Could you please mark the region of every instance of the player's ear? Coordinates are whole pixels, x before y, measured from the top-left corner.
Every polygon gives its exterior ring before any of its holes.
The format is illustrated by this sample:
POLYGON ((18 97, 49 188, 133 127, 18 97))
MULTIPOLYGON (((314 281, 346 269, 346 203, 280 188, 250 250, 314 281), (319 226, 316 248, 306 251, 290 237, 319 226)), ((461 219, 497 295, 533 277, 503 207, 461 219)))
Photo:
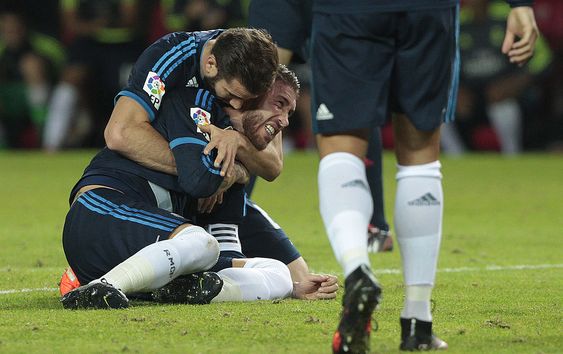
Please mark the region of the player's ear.
POLYGON ((211 53, 206 59, 204 68, 205 72, 204 71, 205 76, 210 77, 214 77, 217 75, 218 71, 217 66, 217 62, 215 56, 211 53))

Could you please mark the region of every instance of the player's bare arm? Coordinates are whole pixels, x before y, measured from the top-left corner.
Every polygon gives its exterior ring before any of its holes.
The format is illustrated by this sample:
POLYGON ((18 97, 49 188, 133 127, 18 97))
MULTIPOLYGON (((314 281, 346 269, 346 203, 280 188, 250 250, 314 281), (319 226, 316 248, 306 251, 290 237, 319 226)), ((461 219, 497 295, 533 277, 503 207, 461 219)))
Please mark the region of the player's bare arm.
POLYGON ((275 138, 262 150, 257 150, 247 137, 241 134, 242 143, 237 150, 237 157, 251 173, 256 175, 270 182, 276 179, 280 175, 283 168, 283 159, 282 134, 277 134, 275 138))
POLYGON ((218 153, 215 162, 217 166, 222 163, 222 172, 228 173, 230 166, 233 166, 235 158, 241 162, 248 170, 252 174, 257 175, 269 181, 272 181, 279 176, 283 167, 283 160, 282 141, 281 134, 278 134, 266 148, 262 150, 257 149, 244 134, 236 131, 220 129, 212 125, 208 125, 199 129, 210 134, 211 139, 204 152, 208 153, 214 148, 218 148, 218 153), (227 146, 234 146, 236 144, 236 151, 227 148, 227 146), (232 142, 236 139, 236 143, 232 142))
POLYGON ((104 132, 105 141, 108 148, 118 152, 128 158, 148 168, 164 172, 170 174, 177 175, 176 165, 173 154, 168 145, 168 142, 151 126, 147 112, 136 102, 132 99, 128 97, 122 96, 118 100, 104 132))

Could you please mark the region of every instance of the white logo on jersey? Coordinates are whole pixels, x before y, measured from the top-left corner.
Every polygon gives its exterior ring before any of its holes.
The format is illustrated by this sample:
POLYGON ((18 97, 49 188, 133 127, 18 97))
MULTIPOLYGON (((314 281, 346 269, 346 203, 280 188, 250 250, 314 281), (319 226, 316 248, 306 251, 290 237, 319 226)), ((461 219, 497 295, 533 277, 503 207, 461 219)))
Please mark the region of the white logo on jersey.
POLYGON ((199 85, 195 76, 193 77, 189 80, 185 86, 186 87, 199 87, 199 85))
POLYGON ((316 114, 316 120, 330 120, 334 118, 334 116, 323 102, 319 107, 316 114))
POLYGON ((143 87, 143 90, 149 95, 151 102, 156 109, 159 109, 163 97, 165 93, 165 85, 161 78, 154 72, 150 71, 148 74, 143 87))
POLYGON ((207 125, 211 124, 210 122, 211 118, 211 114, 208 112, 200 108, 196 107, 192 108, 190 108, 190 116, 193 120, 197 127, 197 132, 204 135, 209 142, 210 138, 207 133, 204 133, 200 130, 199 125, 207 125))

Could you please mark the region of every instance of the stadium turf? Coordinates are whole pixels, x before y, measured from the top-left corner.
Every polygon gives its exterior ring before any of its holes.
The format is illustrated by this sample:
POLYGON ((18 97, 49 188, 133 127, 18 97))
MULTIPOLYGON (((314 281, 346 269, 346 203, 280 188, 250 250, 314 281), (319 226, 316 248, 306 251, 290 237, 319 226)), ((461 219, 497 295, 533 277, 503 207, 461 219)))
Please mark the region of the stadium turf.
MULTIPOLYGON (((0 152, 0 353, 127 352, 154 353, 328 353, 340 310, 340 300, 311 302, 291 300, 185 306, 135 303, 131 309, 108 311, 63 311, 54 288, 65 266, 60 237, 68 202, 68 192, 92 156, 92 150, 57 154, 0 152)), ((435 294, 435 331, 450 344, 450 353, 560 353, 563 343, 561 334, 563 287, 563 163, 561 156, 533 154, 512 158, 484 154, 455 159, 443 158, 445 209, 442 250, 435 294)), ((285 171, 275 183, 258 182, 254 198, 288 233, 314 271, 341 274, 324 233, 317 207, 316 175, 318 158, 314 153, 294 153, 286 156, 285 171)), ((383 303, 376 316, 379 327, 372 337, 372 351, 381 353, 396 352, 399 344, 399 315, 402 304, 400 257, 397 249, 391 253, 371 256, 373 267, 384 287, 383 303)), ((387 219, 392 220, 395 167, 392 155, 387 152, 384 163, 387 219)))

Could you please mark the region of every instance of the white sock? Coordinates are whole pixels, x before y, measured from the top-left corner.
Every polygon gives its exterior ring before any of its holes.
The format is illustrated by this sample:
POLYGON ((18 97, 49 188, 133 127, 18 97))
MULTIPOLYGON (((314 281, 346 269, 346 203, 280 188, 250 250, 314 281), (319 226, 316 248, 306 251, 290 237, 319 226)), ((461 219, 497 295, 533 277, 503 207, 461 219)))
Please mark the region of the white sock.
POLYGON ((373 210, 373 203, 366 176, 365 166, 362 160, 352 154, 339 152, 327 155, 320 161, 318 175, 319 197, 320 212, 334 253, 343 270, 345 278, 363 263, 370 268, 367 245, 367 229, 373 210))
POLYGON ((60 83, 54 90, 48 110, 45 125, 43 140, 43 144, 46 149, 53 150, 59 149, 63 146, 67 133, 69 132, 73 116, 75 112, 78 99, 78 93, 76 89, 73 85, 66 83, 60 83))
POLYGON ((431 304, 432 285, 412 285, 407 287, 406 285, 404 307, 401 313, 401 318, 415 318, 419 320, 430 322, 432 321, 431 304))
POLYGON ((211 302, 239 301, 249 301, 279 299, 291 296, 293 285, 289 270, 285 264, 277 260, 265 258, 249 258, 243 268, 227 268, 218 272, 224 283, 221 292, 211 302))
POLYGON ((401 316, 407 318, 413 317, 426 321, 431 321, 430 308, 430 301, 431 291, 434 284, 441 237, 441 232, 443 208, 443 195, 439 160, 428 164, 409 166, 398 166, 397 178, 397 188, 394 217, 395 228, 398 243, 400 247, 406 291, 405 308, 401 316))
POLYGON ((520 153, 522 149, 521 138, 521 131, 522 115, 516 99, 508 99, 503 101, 492 104, 488 107, 487 112, 500 142, 502 153, 510 155, 520 153))
POLYGON ((219 247, 217 241, 202 228, 198 226, 189 226, 180 231, 174 238, 154 243, 145 247, 132 256, 115 267, 100 278, 91 282, 97 282, 104 281, 119 289, 126 294, 128 293, 154 290, 163 286, 180 275, 192 273, 209 269, 218 261, 219 247))

